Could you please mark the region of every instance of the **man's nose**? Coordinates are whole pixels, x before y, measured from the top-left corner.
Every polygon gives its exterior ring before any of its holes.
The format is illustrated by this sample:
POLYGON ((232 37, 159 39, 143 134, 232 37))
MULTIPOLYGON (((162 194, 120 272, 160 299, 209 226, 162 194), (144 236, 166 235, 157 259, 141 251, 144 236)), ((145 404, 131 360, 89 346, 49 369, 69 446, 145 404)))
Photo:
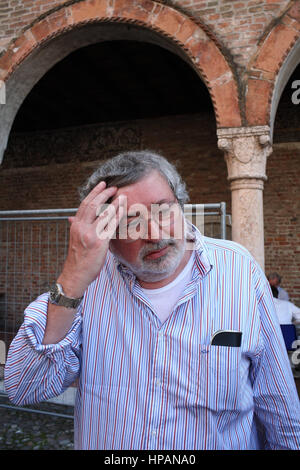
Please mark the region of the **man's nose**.
POLYGON ((158 241, 161 239, 162 235, 161 226, 160 228, 159 222, 152 218, 148 220, 148 226, 147 239, 150 241, 158 241))

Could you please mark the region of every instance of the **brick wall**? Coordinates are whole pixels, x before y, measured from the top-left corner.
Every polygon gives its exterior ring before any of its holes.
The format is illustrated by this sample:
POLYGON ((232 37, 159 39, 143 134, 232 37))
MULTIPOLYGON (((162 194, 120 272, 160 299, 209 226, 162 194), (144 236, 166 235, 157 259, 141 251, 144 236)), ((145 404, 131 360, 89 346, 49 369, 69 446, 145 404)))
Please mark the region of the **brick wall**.
MULTIPOLYGON (((290 1, 286 0, 170 0, 159 2, 168 4, 202 21, 213 31, 221 42, 232 54, 236 63, 244 68, 255 49, 258 40, 271 23, 284 12, 290 1)), ((63 0, 1 0, 0 5, 0 50, 12 39, 18 36, 24 28, 45 13, 66 3, 76 3, 63 0)))
POLYGON ((51 132, 15 135, 11 135, 9 143, 0 172, 0 184, 2 188, 0 199, 0 205, 7 210, 22 209, 57 208, 75 207, 78 203, 77 188, 82 184, 101 158, 111 156, 122 150, 148 148, 161 152, 177 165, 191 191, 191 202, 204 203, 226 201, 230 207, 230 191, 227 182, 227 172, 222 152, 217 149, 214 118, 211 114, 171 117, 152 120, 147 119, 125 123, 115 123, 96 126, 87 126, 75 131, 70 139, 70 130, 62 130, 57 133, 51 132), (130 144, 128 128, 135 137, 130 144), (104 140, 104 135, 108 135, 109 143, 104 140), (115 141, 112 140, 113 128, 115 132, 115 141), (107 129, 111 132, 101 133, 107 129))
POLYGON ((66 2, 63 0, 1 0, 0 5, 0 47, 5 45, 10 40, 18 36, 20 32, 40 16, 51 9, 66 2))
POLYGON ((241 67, 245 67, 248 62, 249 58, 255 51, 258 40, 266 29, 285 9, 290 2, 286 0, 281 1, 277 0, 196 0, 173 0, 172 2, 175 6, 182 7, 188 12, 192 13, 196 17, 202 19, 216 35, 232 54, 236 63, 241 67))

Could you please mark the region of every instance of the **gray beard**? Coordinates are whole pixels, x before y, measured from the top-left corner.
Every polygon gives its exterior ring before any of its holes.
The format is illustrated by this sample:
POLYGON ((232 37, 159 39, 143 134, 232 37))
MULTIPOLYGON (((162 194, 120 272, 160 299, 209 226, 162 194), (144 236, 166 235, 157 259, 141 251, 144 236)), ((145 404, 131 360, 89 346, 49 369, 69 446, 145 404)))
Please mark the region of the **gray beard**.
POLYGON ((151 243, 144 245, 140 252, 136 263, 132 264, 125 260, 119 255, 113 251, 112 251, 120 262, 131 270, 139 280, 146 282, 156 282, 164 279, 174 273, 182 260, 185 253, 186 244, 184 239, 179 245, 177 240, 171 239, 167 240, 162 240, 156 243, 151 243), (170 247, 168 253, 158 258, 151 260, 145 260, 146 255, 155 250, 160 250, 169 245, 170 247))

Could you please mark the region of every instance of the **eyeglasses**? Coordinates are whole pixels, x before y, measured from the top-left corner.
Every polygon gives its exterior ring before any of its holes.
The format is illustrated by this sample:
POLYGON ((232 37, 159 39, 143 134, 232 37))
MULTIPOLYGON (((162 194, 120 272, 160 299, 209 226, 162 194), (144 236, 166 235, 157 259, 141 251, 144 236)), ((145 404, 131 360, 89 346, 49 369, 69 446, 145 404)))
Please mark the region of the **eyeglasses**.
POLYGON ((121 221, 116 231, 117 238, 120 239, 133 241, 142 238, 147 238, 150 236, 154 236, 153 229, 153 222, 156 229, 160 234, 160 238, 170 238, 170 231, 176 219, 181 211, 181 209, 177 201, 171 201, 160 204, 152 204, 151 206, 150 215, 148 208, 141 204, 136 204, 130 207, 127 215, 121 221), (149 224, 150 226, 150 234, 149 231, 149 224))

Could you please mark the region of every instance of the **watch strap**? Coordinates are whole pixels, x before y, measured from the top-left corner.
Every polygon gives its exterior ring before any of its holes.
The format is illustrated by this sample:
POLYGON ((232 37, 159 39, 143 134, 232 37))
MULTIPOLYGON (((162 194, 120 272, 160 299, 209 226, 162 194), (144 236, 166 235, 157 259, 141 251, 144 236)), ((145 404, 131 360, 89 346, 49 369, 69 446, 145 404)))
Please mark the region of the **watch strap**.
POLYGON ((79 298, 74 298, 66 296, 61 285, 58 282, 51 287, 50 292, 49 299, 51 303, 56 305, 61 306, 66 308, 75 309, 78 307, 81 302, 83 298, 83 296, 79 298))

